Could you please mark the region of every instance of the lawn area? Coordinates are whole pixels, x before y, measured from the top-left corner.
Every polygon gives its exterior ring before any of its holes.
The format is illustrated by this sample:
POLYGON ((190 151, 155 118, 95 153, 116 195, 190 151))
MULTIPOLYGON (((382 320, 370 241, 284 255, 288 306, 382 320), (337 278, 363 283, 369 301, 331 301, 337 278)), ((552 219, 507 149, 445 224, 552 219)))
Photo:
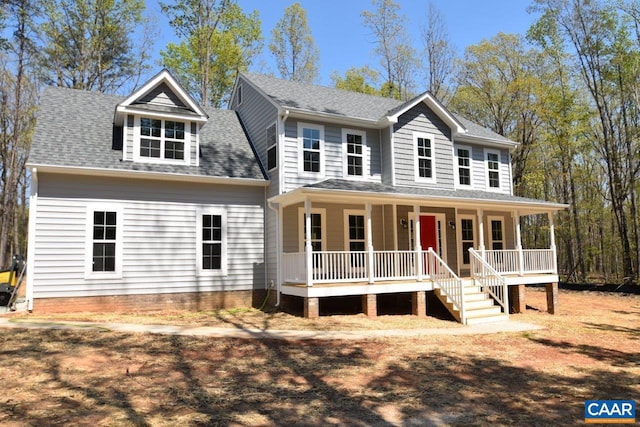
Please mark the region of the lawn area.
MULTIPOLYGON (((540 325, 546 328, 530 332, 454 336, 438 335, 415 338, 391 338, 350 341, 298 341, 203 338, 90 331, 0 329, 0 378, 5 389, 0 399, 0 426, 88 425, 97 426, 316 425, 392 426, 399 425, 570 425, 582 422, 585 399, 640 399, 640 296, 569 291, 560 291, 560 314, 553 316, 546 313, 545 291, 527 288, 528 311, 511 318, 540 325)), ((406 315, 369 321, 361 316, 333 316, 320 319, 317 325, 279 313, 235 312, 189 315, 108 317, 102 321, 128 321, 187 324, 190 315, 195 325, 230 325, 283 329, 299 322, 309 329, 357 329, 458 326, 435 318, 423 322, 406 315)), ((89 315, 71 320, 100 320, 89 315)))

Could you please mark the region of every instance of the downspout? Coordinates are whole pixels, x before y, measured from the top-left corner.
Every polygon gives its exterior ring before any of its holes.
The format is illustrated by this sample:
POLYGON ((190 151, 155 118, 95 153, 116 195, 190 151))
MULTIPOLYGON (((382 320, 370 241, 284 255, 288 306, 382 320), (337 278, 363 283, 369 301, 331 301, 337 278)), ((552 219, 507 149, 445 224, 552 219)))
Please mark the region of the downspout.
POLYGON ((278 128, 279 132, 278 136, 279 142, 277 150, 278 154, 278 165, 279 169, 278 178, 278 186, 279 186, 277 194, 284 194, 285 176, 284 151, 285 151, 285 124, 290 114, 290 110, 286 109, 282 112, 282 116, 278 116, 280 122, 278 128))
POLYGON ((36 224, 37 203, 38 193, 38 185, 37 168, 33 168, 31 172, 31 178, 30 201, 28 225, 28 238, 27 261, 27 281, 26 290, 27 308, 29 312, 33 312, 34 276, 35 252, 36 224))
POLYGON ((276 302, 275 307, 280 307, 281 289, 281 282, 282 284, 281 275, 281 261, 280 238, 280 221, 279 208, 274 207, 273 203, 270 201, 268 201, 268 208, 275 212, 276 218, 276 298, 276 302))

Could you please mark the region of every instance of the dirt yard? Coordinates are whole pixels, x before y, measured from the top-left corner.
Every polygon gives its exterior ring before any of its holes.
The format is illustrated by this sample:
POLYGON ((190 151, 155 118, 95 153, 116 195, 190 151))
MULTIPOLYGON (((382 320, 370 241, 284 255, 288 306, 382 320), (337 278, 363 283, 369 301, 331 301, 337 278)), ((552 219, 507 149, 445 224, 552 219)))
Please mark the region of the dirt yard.
MULTIPOLYGON (((568 291, 560 292, 560 315, 547 315, 544 291, 527 288, 528 312, 511 316, 516 320, 543 325, 545 329, 530 332, 454 336, 438 335, 407 339, 392 338, 351 341, 300 341, 219 339, 88 331, 45 331, 0 329, 0 379, 4 388, 0 400, 0 426, 88 425, 93 426, 334 425, 373 426, 418 425, 528 425, 570 425, 582 422, 585 399, 640 399, 640 296, 568 291)), ((231 324, 282 329, 298 322, 310 329, 354 329, 459 326, 440 320, 419 321, 409 316, 398 316, 369 321, 359 316, 330 316, 313 323, 282 314, 270 315, 252 311, 213 316, 174 314, 168 317, 128 316, 127 321, 189 324, 231 324)), ((81 315, 82 320, 101 320, 81 315)))

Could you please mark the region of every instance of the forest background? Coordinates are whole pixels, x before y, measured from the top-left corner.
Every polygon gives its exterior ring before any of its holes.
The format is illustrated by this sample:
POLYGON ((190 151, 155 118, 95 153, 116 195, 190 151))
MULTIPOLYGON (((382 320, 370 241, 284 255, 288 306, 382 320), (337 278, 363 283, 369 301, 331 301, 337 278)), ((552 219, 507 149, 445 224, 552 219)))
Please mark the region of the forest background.
MULTIPOLYGON (((514 194, 564 203, 571 206, 555 218, 559 270, 564 281, 579 282, 638 283, 640 266, 640 222, 638 217, 640 158, 640 0, 534 0, 522 6, 536 19, 524 34, 499 33, 465 48, 460 55, 451 42, 450 31, 465 31, 464 27, 449 28, 440 10, 432 3, 424 3, 424 16, 408 18, 399 2, 389 0, 362 1, 362 11, 353 26, 366 30, 372 43, 369 64, 350 64, 330 74, 330 85, 338 88, 407 100, 428 89, 449 109, 521 144, 512 155, 514 194), (419 28, 418 37, 407 29, 419 28)), ((307 83, 323 83, 319 72, 322 55, 314 40, 305 9, 298 3, 289 4, 271 30, 264 34, 258 11, 243 9, 237 0, 180 0, 160 2, 158 8, 174 37, 158 52, 153 51, 160 29, 142 0, 2 0, 0 10, 0 267, 9 263, 12 254, 26 254, 30 174, 25 167, 37 115, 38 98, 45 84, 126 95, 162 67, 168 68, 201 104, 225 108, 237 72, 249 70, 307 83), (266 66, 263 52, 271 56, 266 66)), ((523 244, 528 248, 548 247, 548 224, 545 216, 523 218, 523 244)))

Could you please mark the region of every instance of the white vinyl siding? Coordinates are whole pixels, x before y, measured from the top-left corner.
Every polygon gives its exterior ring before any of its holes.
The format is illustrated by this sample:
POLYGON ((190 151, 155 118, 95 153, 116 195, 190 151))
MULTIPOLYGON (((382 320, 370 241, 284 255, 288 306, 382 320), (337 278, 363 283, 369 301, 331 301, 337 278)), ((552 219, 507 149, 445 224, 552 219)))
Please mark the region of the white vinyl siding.
POLYGON ((81 181, 74 177, 40 173, 39 197, 37 206, 33 277, 35 298, 194 292, 264 289, 264 188, 231 186, 84 177, 81 181), (102 205, 107 201, 122 206, 122 273, 121 278, 85 279, 87 211, 89 205, 102 205), (221 278, 197 275, 197 212, 225 209, 227 218, 227 274, 221 278))

